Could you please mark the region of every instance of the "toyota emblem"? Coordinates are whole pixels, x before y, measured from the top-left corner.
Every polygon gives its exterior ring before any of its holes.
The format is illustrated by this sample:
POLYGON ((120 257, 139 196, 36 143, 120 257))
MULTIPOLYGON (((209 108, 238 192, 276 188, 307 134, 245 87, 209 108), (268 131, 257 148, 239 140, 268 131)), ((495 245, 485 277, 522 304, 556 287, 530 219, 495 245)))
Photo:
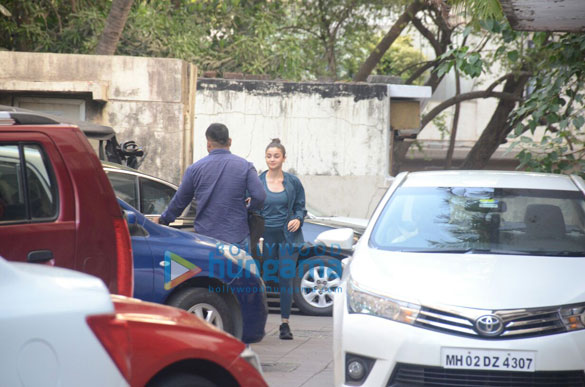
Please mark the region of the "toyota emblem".
POLYGON ((502 321, 498 316, 494 315, 485 315, 478 318, 475 322, 475 327, 479 334, 483 336, 489 336, 491 337, 500 335, 504 329, 504 325, 502 321))

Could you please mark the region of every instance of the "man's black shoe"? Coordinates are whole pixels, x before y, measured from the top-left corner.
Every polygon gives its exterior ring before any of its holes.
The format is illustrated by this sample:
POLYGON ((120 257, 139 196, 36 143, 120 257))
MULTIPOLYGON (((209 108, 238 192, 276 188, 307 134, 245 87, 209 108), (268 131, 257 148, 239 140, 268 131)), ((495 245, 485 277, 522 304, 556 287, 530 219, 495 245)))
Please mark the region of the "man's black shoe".
POLYGON ((279 338, 283 340, 291 340, 293 339, 293 335, 288 324, 289 323, 282 323, 280 326, 280 333, 279 338))

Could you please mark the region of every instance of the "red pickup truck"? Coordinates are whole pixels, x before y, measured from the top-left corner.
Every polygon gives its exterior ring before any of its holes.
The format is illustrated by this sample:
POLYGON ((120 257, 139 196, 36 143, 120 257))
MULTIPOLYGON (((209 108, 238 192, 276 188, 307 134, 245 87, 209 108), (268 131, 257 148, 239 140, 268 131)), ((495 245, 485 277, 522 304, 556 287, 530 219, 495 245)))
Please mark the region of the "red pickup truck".
POLYGON ((127 226, 111 186, 93 149, 78 127, 62 124, 42 116, 28 113, 0 111, 0 255, 9 260, 54 264, 95 275, 104 281, 111 293, 133 296, 133 267, 131 245, 127 226))

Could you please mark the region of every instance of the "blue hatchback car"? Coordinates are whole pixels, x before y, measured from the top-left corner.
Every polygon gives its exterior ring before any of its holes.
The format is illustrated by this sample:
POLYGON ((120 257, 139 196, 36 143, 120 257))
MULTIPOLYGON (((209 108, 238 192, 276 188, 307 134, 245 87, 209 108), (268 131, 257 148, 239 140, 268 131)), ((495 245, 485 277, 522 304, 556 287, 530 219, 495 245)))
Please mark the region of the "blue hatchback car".
POLYGON ((154 223, 124 201, 117 199, 127 218, 132 242, 134 262, 134 297, 147 301, 171 305, 191 312, 247 343, 259 342, 264 336, 268 310, 266 299, 265 286, 257 267, 251 256, 237 246, 224 243, 218 240, 190 232, 182 231, 154 223))

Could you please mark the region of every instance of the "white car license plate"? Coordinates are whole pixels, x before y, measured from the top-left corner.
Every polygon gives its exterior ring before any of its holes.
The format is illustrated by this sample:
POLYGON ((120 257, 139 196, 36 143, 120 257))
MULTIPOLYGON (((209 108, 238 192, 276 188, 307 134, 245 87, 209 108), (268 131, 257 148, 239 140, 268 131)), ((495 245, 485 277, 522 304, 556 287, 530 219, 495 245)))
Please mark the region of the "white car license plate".
POLYGON ((493 370, 535 372, 535 352, 529 351, 515 351, 459 348, 441 348, 442 365, 444 368, 459 369, 493 370))

